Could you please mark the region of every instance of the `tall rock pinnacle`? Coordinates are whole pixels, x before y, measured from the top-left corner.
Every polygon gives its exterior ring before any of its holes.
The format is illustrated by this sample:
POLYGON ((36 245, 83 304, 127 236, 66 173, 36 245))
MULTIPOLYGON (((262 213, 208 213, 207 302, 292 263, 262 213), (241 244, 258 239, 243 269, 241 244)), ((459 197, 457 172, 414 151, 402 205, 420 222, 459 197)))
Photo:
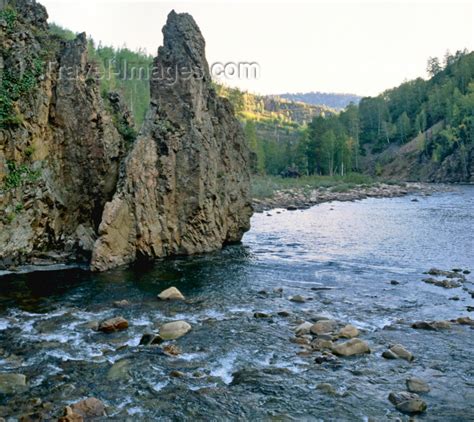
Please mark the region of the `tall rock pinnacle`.
POLYGON ((94 245, 91 268, 100 271, 132 262, 140 258, 150 259, 177 254, 195 254, 219 249, 226 243, 239 241, 244 232, 248 230, 251 213, 248 164, 249 152, 239 123, 234 116, 233 109, 227 100, 217 97, 212 85, 205 53, 205 42, 193 18, 187 14, 178 14, 172 11, 163 30, 164 42, 155 59, 151 84, 151 105, 141 133, 127 157, 124 170, 113 199, 105 205, 97 241, 94 245))

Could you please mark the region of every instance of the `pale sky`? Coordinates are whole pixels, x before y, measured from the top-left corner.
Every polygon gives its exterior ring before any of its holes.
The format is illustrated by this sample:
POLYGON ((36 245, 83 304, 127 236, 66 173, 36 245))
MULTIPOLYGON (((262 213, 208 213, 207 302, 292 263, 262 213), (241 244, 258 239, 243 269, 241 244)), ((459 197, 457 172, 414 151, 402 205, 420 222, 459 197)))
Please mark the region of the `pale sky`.
POLYGON ((429 56, 444 56, 445 50, 474 49, 474 8, 472 0, 454 1, 401 0, 397 1, 340 1, 314 0, 310 1, 230 0, 211 1, 189 0, 168 1, 156 0, 38 0, 48 8, 50 20, 76 32, 84 32, 106 45, 125 46, 132 49, 145 48, 154 55, 162 40, 161 30, 171 9, 192 14, 206 39, 207 57, 209 62, 257 62, 260 67, 259 80, 229 80, 226 84, 262 94, 317 91, 355 93, 361 95, 375 95, 408 79, 426 76, 426 61, 429 56))

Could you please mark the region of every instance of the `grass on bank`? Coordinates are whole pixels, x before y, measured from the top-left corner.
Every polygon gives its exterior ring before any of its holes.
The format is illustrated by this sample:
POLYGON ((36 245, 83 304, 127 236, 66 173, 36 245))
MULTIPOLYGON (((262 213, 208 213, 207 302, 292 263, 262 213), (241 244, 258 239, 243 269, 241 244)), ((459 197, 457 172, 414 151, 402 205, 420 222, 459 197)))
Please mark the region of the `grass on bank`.
MULTIPOLYGON (((351 173, 344 176, 320 176, 316 175, 308 176, 303 176, 299 178, 284 178, 279 176, 259 175, 252 175, 252 197, 256 199, 262 199, 272 197, 276 191, 282 190, 299 189, 307 192, 321 188, 329 189, 334 192, 346 192, 358 186, 370 186, 380 182, 370 176, 358 173, 351 173)), ((396 182, 384 181, 389 184, 398 184, 396 182)))

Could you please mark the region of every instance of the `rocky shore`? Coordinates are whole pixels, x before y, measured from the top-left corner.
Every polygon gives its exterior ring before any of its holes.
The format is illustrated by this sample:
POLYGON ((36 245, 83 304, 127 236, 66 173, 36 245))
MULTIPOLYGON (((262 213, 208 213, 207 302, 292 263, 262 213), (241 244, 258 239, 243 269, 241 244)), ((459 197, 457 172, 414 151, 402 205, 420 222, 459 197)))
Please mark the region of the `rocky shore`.
POLYGON ((414 194, 427 196, 437 192, 442 192, 450 190, 449 185, 407 182, 407 183, 396 184, 378 183, 371 185, 358 185, 352 188, 347 188, 335 186, 330 188, 322 187, 318 188, 304 187, 297 188, 276 190, 272 196, 264 198, 253 198, 253 206, 255 212, 261 212, 277 208, 283 208, 290 211, 307 208, 322 203, 336 201, 351 201, 360 200, 368 198, 376 198, 399 197, 414 194))

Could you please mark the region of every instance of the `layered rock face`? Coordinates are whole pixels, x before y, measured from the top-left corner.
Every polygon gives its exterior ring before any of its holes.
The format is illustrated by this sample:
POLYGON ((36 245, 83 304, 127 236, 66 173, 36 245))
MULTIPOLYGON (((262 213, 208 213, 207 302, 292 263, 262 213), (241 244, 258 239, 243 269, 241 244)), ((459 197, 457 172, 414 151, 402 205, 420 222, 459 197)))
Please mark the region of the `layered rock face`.
POLYGON ((103 270, 131 262, 140 257, 152 258, 175 254, 189 254, 214 250, 229 242, 238 241, 248 228, 251 211, 249 199, 248 151, 239 125, 229 103, 215 96, 204 54, 204 40, 191 16, 171 13, 164 31, 165 41, 155 62, 155 74, 151 85, 152 103, 140 137, 135 141, 125 140, 118 128, 133 124, 118 95, 113 92, 102 99, 95 63, 88 58, 86 36, 82 34, 72 41, 63 41, 48 31, 46 10, 33 0, 2 0, 0 19, 0 250, 0 269, 20 265, 83 260, 87 263, 92 255, 92 269, 103 270))
POLYGON ((142 131, 126 161, 124 173, 112 201, 106 204, 92 258, 92 269, 103 270, 128 263, 138 258, 150 259, 169 255, 202 253, 218 249, 224 244, 239 241, 248 227, 252 211, 249 199, 249 177, 248 166, 249 154, 241 128, 228 101, 217 96, 213 88, 205 55, 205 42, 193 18, 186 14, 177 14, 172 11, 163 30, 164 42, 155 60, 151 85, 151 106, 142 131))

